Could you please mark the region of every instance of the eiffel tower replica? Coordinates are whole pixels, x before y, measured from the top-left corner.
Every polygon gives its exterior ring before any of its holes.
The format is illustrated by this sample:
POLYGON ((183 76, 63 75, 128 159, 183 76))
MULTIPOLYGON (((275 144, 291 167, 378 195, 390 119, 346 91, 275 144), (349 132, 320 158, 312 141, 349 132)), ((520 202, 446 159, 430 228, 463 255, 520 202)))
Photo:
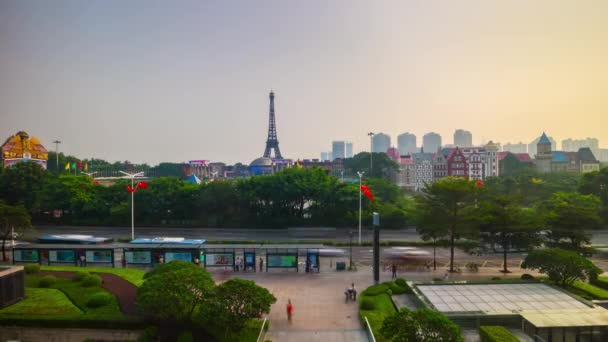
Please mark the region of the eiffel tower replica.
POLYGON ((276 131, 275 115, 274 104, 274 92, 271 91, 269 95, 270 100, 269 117, 269 122, 268 135, 266 143, 266 146, 263 157, 267 158, 271 158, 271 153, 274 148, 275 159, 283 159, 279 148, 279 144, 276 131))

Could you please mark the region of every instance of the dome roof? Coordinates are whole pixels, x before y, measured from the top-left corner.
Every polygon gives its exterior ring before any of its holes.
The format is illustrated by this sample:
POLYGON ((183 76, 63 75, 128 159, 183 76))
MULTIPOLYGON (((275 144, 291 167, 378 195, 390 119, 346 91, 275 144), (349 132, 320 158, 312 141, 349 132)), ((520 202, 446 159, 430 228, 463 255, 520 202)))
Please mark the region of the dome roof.
POLYGON ((254 160, 250 163, 250 166, 265 166, 269 167, 272 166, 272 160, 271 158, 261 157, 254 160))

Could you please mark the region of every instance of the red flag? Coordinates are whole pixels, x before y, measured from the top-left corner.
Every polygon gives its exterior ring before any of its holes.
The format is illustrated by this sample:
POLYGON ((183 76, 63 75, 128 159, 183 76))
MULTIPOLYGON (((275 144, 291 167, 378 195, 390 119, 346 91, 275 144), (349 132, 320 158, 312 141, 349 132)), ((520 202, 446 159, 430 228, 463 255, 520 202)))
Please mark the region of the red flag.
POLYGON ((477 187, 479 188, 483 187, 484 183, 481 181, 477 181, 476 184, 477 187))
POLYGON ((365 185, 361 185, 361 189, 364 195, 370 199, 372 202, 374 199, 374 198, 372 194, 370 189, 365 185))
POLYGON ((81 169, 82 167, 82 161, 78 161, 77 164, 77 168, 81 169))
POLYGON ((99 185, 100 184, 99 181, 95 180, 94 181, 93 183, 96 185, 99 185))
POLYGON ((142 181, 137 184, 136 189, 147 189, 148 187, 148 186, 147 182, 143 181, 142 181))
POLYGON ((128 192, 132 193, 135 192, 135 189, 128 185, 126 187, 128 191, 128 192))

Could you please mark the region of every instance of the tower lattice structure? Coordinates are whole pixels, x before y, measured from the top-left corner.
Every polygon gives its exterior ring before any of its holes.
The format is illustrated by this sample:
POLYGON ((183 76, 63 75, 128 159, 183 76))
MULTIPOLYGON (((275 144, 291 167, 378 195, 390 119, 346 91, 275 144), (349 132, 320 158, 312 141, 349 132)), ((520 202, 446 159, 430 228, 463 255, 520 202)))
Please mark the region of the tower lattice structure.
POLYGON ((275 159, 283 159, 279 148, 279 144, 277 136, 275 119, 274 100, 274 92, 271 91, 269 95, 270 100, 269 117, 269 123, 268 134, 265 151, 263 156, 267 158, 271 158, 271 153, 274 148, 275 159))

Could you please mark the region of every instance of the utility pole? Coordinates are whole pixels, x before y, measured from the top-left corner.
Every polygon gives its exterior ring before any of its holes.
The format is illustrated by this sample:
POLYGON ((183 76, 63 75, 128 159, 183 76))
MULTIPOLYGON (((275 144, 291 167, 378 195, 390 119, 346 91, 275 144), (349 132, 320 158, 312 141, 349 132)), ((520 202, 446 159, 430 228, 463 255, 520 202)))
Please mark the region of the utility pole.
MULTIPOLYGON (((125 177, 131 179, 131 188, 134 189, 134 178, 139 177, 143 176, 144 172, 134 173, 136 174, 130 174, 123 171, 118 171, 121 173, 127 176, 125 177)), ((132 191, 131 194, 132 196, 131 207, 132 221, 131 219, 132 240, 134 240, 135 239, 134 234, 134 191, 132 191)))
POLYGON ((378 213, 374 212, 373 215, 373 230, 374 234, 373 253, 373 270, 374 284, 379 284, 379 263, 380 255, 379 244, 380 234, 379 236, 380 230, 379 223, 380 217, 378 213))
POLYGON ((362 182, 362 177, 364 173, 363 171, 359 172, 359 170, 357 173, 359 177, 360 182, 359 183, 359 222, 358 229, 359 227, 358 234, 358 244, 361 245, 361 229, 362 223, 361 225, 362 219, 362 192, 361 188, 362 182))
POLYGON ((54 143, 56 146, 56 170, 59 171, 59 164, 58 157, 59 159, 58 151, 58 147, 61 142, 62 141, 56 140, 51 143, 54 143))
POLYGON ((370 170, 369 174, 370 178, 372 176, 373 162, 372 163, 373 155, 373 139, 374 133, 369 131, 368 136, 370 136, 370 170))

